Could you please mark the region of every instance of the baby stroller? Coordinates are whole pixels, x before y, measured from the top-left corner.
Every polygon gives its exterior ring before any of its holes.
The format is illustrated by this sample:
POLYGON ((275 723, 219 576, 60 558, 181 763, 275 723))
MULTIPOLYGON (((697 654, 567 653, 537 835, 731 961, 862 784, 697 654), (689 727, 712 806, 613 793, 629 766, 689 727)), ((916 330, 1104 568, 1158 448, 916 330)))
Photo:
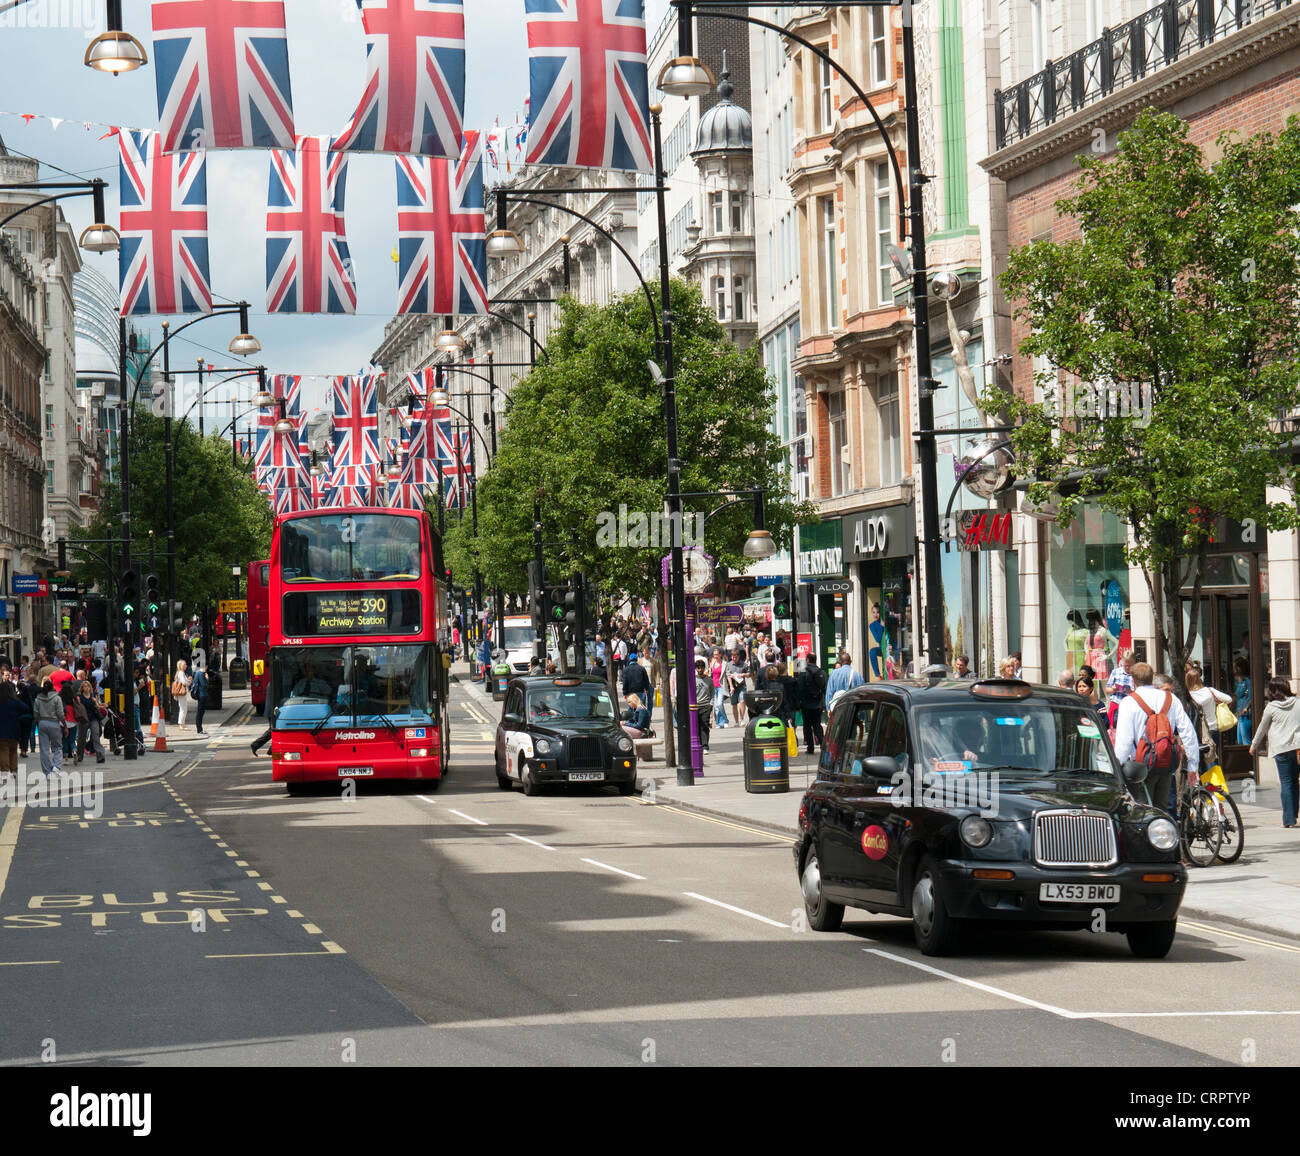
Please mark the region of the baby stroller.
POLYGON ((102 736, 109 744, 111 753, 120 754, 127 733, 125 717, 122 713, 114 709, 110 704, 100 703, 100 708, 103 713, 102 730, 102 736))

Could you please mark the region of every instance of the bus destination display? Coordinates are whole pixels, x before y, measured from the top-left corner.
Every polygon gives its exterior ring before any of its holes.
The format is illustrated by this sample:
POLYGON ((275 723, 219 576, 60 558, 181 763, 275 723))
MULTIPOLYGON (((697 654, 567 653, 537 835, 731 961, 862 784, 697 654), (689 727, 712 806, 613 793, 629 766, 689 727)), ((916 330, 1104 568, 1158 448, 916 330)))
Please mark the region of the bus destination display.
POLYGON ((390 590, 379 592, 358 591, 340 592, 293 592, 284 596, 283 609, 284 633, 291 636, 418 633, 420 626, 420 592, 416 590, 390 590))

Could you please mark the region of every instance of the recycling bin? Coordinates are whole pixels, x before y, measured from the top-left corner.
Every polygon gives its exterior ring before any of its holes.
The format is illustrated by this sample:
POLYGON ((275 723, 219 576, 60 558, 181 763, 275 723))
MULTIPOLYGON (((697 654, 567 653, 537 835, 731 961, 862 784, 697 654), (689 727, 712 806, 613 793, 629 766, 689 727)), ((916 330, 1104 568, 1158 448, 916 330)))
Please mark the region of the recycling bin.
POLYGON ((498 662, 493 665, 491 678, 492 692, 493 701, 504 701, 508 684, 512 671, 508 662, 498 662))
POLYGON ((246 660, 237 657, 230 661, 228 671, 230 684, 229 688, 233 691, 247 689, 249 684, 248 664, 246 660))
POLYGON ((747 726, 744 742, 744 762, 745 788, 748 793, 776 793, 789 791, 788 755, 785 725, 781 718, 769 714, 751 718, 747 726))

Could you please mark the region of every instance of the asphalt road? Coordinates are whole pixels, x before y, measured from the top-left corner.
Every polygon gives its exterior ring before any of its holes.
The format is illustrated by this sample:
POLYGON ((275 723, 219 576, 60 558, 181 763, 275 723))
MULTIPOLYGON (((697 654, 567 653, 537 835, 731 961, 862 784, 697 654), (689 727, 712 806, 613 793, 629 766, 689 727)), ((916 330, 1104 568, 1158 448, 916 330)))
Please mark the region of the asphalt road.
POLYGON ((987 934, 954 960, 928 960, 914 949, 908 922, 850 912, 842 932, 824 936, 800 929, 801 904, 788 840, 750 827, 618 797, 611 788, 531 799, 497 790, 491 767, 490 701, 469 687, 453 689, 453 773, 437 793, 364 786, 356 796, 289 797, 270 781, 270 761, 248 757, 261 720, 218 738, 210 757, 165 782, 112 791, 101 819, 30 809, 0 835, 18 835, 0 900, 0 980, 5 1008, 0 1062, 72 1061, 81 1063, 232 1064, 833 1065, 1291 1065, 1300 1061, 1294 970, 1300 945, 1185 921, 1168 960, 1136 961, 1122 936, 1075 933, 987 934))

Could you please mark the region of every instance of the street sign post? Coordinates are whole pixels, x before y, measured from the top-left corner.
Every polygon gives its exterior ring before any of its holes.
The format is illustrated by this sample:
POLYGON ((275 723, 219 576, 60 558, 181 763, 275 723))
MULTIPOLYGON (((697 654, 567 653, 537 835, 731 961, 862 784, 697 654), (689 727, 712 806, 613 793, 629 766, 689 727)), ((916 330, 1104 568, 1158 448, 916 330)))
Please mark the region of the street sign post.
POLYGON ((236 613, 247 613, 247 599, 227 599, 225 600, 219 600, 219 612, 223 614, 236 613))

